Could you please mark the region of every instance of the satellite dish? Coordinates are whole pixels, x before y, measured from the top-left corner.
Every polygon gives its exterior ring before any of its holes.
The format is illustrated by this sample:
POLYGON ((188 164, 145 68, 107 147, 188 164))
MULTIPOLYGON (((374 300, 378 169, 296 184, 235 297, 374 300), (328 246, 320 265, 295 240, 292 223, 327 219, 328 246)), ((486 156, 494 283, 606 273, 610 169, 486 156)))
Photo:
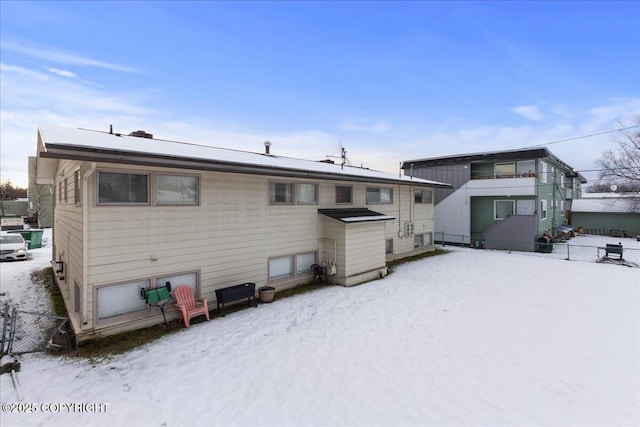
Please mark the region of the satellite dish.
POLYGON ((617 189, 618 188, 617 185, 613 184, 610 187, 611 191, 615 192, 617 189))

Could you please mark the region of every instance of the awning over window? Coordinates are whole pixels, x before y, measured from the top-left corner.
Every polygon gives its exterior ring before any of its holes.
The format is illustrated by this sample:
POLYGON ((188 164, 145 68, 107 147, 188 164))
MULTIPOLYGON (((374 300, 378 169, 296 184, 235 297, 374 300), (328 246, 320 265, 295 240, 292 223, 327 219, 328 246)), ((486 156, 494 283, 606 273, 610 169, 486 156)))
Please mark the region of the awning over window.
POLYGON ((372 221, 392 220, 396 217, 372 211, 366 208, 347 208, 343 209, 319 209, 318 213, 345 223, 350 223, 372 221))

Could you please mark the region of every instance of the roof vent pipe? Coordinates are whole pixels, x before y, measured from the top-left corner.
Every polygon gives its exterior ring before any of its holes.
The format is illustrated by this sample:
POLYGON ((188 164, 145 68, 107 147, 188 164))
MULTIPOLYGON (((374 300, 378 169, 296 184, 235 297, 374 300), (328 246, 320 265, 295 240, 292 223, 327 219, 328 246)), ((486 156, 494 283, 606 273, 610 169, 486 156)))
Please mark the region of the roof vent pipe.
POLYGON ((266 155, 270 155, 270 150, 271 142, 269 141, 265 141, 264 143, 265 149, 265 153, 266 155))

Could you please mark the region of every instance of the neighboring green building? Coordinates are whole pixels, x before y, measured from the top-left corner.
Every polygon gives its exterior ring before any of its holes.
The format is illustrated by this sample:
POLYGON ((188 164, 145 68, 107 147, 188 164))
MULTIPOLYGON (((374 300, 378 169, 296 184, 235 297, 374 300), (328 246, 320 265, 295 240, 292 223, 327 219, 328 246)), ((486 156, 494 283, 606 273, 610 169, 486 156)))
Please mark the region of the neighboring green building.
POLYGON ((574 201, 572 219, 572 223, 576 228, 581 227, 589 234, 602 234, 620 237, 631 237, 640 236, 640 194, 592 193, 586 194, 584 199, 574 201))
POLYGON ((574 199, 581 197, 581 187, 587 180, 545 148, 529 148, 516 150, 458 155, 405 161, 402 166, 405 175, 451 183, 454 190, 436 189, 434 194, 435 212, 434 238, 450 242, 475 245, 482 241, 487 248, 534 251, 538 238, 546 234, 557 236, 566 232, 574 199))

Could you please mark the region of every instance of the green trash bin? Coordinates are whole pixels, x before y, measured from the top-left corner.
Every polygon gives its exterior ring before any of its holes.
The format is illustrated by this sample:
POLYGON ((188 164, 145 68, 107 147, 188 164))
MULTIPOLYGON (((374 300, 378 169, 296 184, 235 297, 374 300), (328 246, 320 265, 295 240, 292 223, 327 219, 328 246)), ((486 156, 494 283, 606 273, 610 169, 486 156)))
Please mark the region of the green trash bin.
POLYGON ((8 232, 13 233, 17 233, 21 234, 24 239, 28 242, 28 249, 37 249, 42 247, 42 239, 43 229, 24 229, 22 230, 12 230, 8 232))

